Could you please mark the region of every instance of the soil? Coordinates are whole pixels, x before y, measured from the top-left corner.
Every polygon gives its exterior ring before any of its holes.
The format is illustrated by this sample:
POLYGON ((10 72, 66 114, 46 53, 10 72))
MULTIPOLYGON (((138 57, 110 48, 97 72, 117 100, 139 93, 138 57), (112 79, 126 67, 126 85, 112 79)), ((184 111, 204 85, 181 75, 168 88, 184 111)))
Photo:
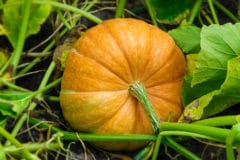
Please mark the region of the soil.
MULTIPOLYGON (((67 154, 63 151, 46 151, 41 154, 41 159, 66 159, 67 156, 71 160, 78 160, 85 159, 92 160, 115 159, 113 160, 122 159, 130 159, 138 152, 128 153, 124 153, 120 152, 114 153, 100 150, 87 143, 66 141, 64 145, 71 151, 67 154)), ((43 120, 51 121, 58 125, 58 127, 70 130, 63 118, 59 103, 50 101, 49 98, 50 95, 59 96, 60 85, 50 92, 47 93, 45 99, 41 101, 36 109, 30 113, 32 117, 37 117, 43 120)), ((214 147, 217 145, 207 141, 203 142, 198 139, 189 139, 179 142, 184 146, 203 159, 214 160, 222 160, 226 159, 225 154, 225 149, 221 147, 214 147)), ((18 85, 31 90, 36 90, 46 70, 52 59, 52 54, 51 56, 46 57, 31 70, 32 74, 17 79, 16 83, 18 85)), ((49 131, 45 129, 41 129, 34 127, 27 132, 24 132, 30 127, 29 124, 25 124, 24 128, 22 128, 23 134, 18 135, 17 138, 22 142, 37 141, 35 142, 41 141, 44 139, 48 139, 49 131)), ((40 43, 53 33, 54 29, 50 18, 42 27, 40 32, 36 35, 29 37, 26 42, 25 48, 24 50, 26 51, 40 43)), ((169 147, 161 146, 158 159, 171 160, 175 159, 178 160, 184 160, 185 158, 169 147)), ((135 8, 141 7, 141 9, 137 16, 145 20, 149 20, 149 17, 141 2, 132 0, 128 2, 127 9, 131 10, 135 8)), ((237 13, 237 0, 222 0, 221 2, 234 13, 237 13)), ((97 16, 103 19, 113 18, 114 10, 104 10, 96 13, 97 16)), ((11 51, 12 49, 7 39, 1 36, 0 39, 0 47, 11 51)), ((240 113, 240 108, 238 104, 230 109, 225 111, 222 115, 240 113)), ((231 21, 224 15, 219 11, 218 12, 221 24, 231 21)), ((89 27, 93 26, 94 24, 83 18, 79 23, 89 27)), ((23 56, 22 63, 33 60, 31 58, 23 56)), ((8 121, 8 128, 13 128, 14 122, 12 121, 8 121)), ((59 71, 56 70, 52 78, 60 76, 59 71)), ((41 51, 46 45, 42 45, 41 47, 35 50, 35 52, 41 51)), ((63 41, 56 36, 59 45, 63 41)), ((100 5, 99 4, 98 8, 105 7, 100 5)), ((166 26, 170 28, 175 26, 166 26)), ((132 15, 126 14, 127 17, 132 15)))

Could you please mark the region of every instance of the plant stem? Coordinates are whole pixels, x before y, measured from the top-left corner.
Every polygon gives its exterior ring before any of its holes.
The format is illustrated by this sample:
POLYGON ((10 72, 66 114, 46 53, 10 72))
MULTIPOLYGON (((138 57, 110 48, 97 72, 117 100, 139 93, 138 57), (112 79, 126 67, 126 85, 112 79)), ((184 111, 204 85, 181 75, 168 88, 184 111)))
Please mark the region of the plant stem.
POLYGON ((64 17, 62 13, 58 8, 57 10, 57 14, 59 18, 66 27, 69 31, 72 27, 67 21, 64 17))
POLYGON ((220 140, 213 138, 215 137, 212 137, 205 135, 194 132, 184 131, 179 131, 175 130, 177 131, 163 131, 161 132, 161 136, 179 136, 190 137, 194 137, 204 139, 215 141, 219 141, 220 140))
POLYGON ((214 23, 211 18, 207 15, 206 11, 202 10, 201 11, 201 12, 210 25, 213 24, 214 24, 214 23))
POLYGON ((210 126, 216 126, 214 127, 223 126, 231 126, 239 122, 240 120, 240 115, 233 115, 229 116, 224 116, 209 118, 193 122, 192 124, 196 124, 210 126))
POLYGON ((128 0, 119 0, 117 6, 116 13, 115 14, 115 18, 121 18, 123 14, 125 5, 126 5, 127 1, 128 0))
POLYGON ((164 136, 163 139, 164 143, 170 147, 175 150, 179 153, 183 155, 185 157, 190 160, 201 160, 201 158, 200 158, 194 154, 184 147, 175 142, 173 139, 167 136, 164 136))
POLYGON ((230 18, 235 22, 236 22, 236 23, 240 21, 238 18, 239 17, 237 17, 230 11, 226 8, 220 3, 216 0, 213 0, 214 5, 217 7, 230 18))
MULTIPOLYGON (((22 126, 26 119, 28 115, 25 113, 23 113, 19 120, 18 120, 16 124, 11 132, 11 134, 14 138, 16 136, 18 132, 22 127, 22 126)), ((5 144, 5 146, 6 146, 10 145, 10 141, 7 140, 5 144)))
POLYGON ((156 136, 154 135, 140 135, 136 134, 130 135, 117 135, 101 134, 81 133, 64 131, 55 127, 50 126, 49 124, 45 123, 42 121, 35 118, 31 118, 30 116, 29 121, 30 123, 34 125, 38 124, 39 127, 44 128, 50 128, 53 134, 54 133, 62 133, 63 136, 60 138, 63 140, 68 140, 79 141, 79 137, 84 141, 154 141, 156 140, 156 136))
POLYGON ((8 87, 12 89, 15 89, 19 91, 26 92, 30 92, 30 91, 26 89, 21 87, 9 82, 6 80, 2 78, 0 78, 0 84, 3 84, 8 87))
POLYGON ((239 123, 235 125, 234 124, 231 130, 226 139, 226 148, 227 160, 234 160, 235 158, 234 156, 233 143, 237 134, 240 132, 240 123, 239 123))
MULTIPOLYGON (((55 67, 55 63, 52 61, 47 70, 44 76, 38 89, 39 90, 40 90, 46 86, 47 82, 48 82, 51 75, 55 67)), ((29 109, 29 110, 33 110, 37 105, 37 104, 33 102, 33 103, 30 104, 29 109)), ((23 114, 20 118, 20 119, 22 122, 26 121, 26 120, 28 116, 27 116, 23 114)), ((42 95, 40 93, 36 92, 35 94, 37 97, 37 98, 41 99, 40 98, 42 95)), ((14 127, 15 132, 19 132, 17 131, 21 128, 17 127, 17 128, 14 127)), ((18 121, 17 123, 19 123, 18 121)))
POLYGON ((36 90, 38 91, 33 92, 32 97, 36 96, 43 93, 44 92, 52 88, 57 84, 61 82, 61 78, 58 79, 52 82, 44 87, 41 87, 43 88, 36 90))
POLYGON ((31 152, 34 152, 40 149, 46 149, 50 150, 59 149, 61 147, 59 143, 52 143, 45 142, 41 143, 34 143, 22 144, 22 147, 20 148, 15 146, 11 146, 3 147, 4 152, 8 154, 16 154, 16 152, 20 152, 18 153, 21 154, 23 149, 25 149, 31 152))
POLYGON ((158 153, 159 151, 160 145, 162 141, 162 137, 163 137, 160 133, 162 132, 159 132, 159 133, 155 142, 155 144, 152 156, 151 160, 157 160, 158 153))
POLYGON ((34 59, 33 59, 27 66, 18 72, 18 75, 22 75, 29 71, 33 66, 36 66, 34 65, 41 61, 41 59, 42 58, 38 57, 34 59))
POLYGON ((33 3, 40 4, 49 4, 57 8, 59 8, 70 11, 80 14, 93 22, 97 23, 97 24, 102 22, 102 20, 97 17, 93 15, 88 12, 85 11, 69 5, 64 4, 59 2, 44 0, 34 0, 33 3))
POLYGON ((219 24, 219 21, 215 10, 213 4, 212 0, 208 0, 208 3, 213 17, 213 21, 214 20, 216 24, 219 24))
POLYGON ((154 150, 152 159, 154 160, 157 156, 157 151, 159 150, 160 142, 161 142, 176 150, 178 152, 189 159, 194 159, 198 160, 199 158, 188 150, 175 142, 174 140, 169 137, 171 135, 184 136, 204 138, 205 139, 218 141, 224 143, 225 141, 232 147, 234 139, 234 144, 238 144, 240 141, 240 134, 234 134, 234 136, 231 136, 231 130, 227 129, 218 128, 209 126, 205 126, 198 124, 188 124, 180 123, 166 122, 162 122, 160 127, 161 131, 157 137, 153 135, 121 135, 99 134, 78 133, 63 131, 55 127, 51 127, 50 125, 39 120, 34 118, 29 118, 29 122, 34 125, 39 124, 38 126, 44 128, 50 128, 52 133, 60 133, 64 136, 61 137, 62 140, 69 140, 78 141, 80 137, 84 141, 155 141, 156 145, 154 150), (230 136, 227 140, 225 139, 230 136))
POLYGON ((144 84, 139 81, 136 81, 130 85, 128 91, 129 89, 129 93, 136 98, 142 104, 147 115, 151 123, 152 127, 154 131, 154 134, 158 134, 159 131, 160 121, 159 117, 157 116, 151 103, 147 95, 146 88, 145 90, 144 84))
POLYGON ((140 149, 140 153, 139 151, 138 154, 133 157, 133 160, 143 160, 148 159, 151 155, 153 148, 154 144, 153 143, 149 143, 146 147, 141 150, 140 149))
MULTIPOLYGON (((200 134, 211 137, 215 138, 215 140, 221 142, 225 142, 225 140, 228 135, 230 131, 229 129, 218 128, 216 127, 206 126, 195 124, 188 124, 180 123, 166 122, 162 122, 160 128, 161 131, 182 131, 195 133, 200 134)), ((236 138, 236 142, 240 143, 240 135, 237 135, 236 138)))
POLYGON ((24 11, 23 16, 22 14, 23 19, 21 24, 20 27, 18 38, 18 40, 16 46, 12 46, 15 48, 13 53, 10 59, 11 59, 11 61, 10 65, 14 66, 13 67, 13 75, 15 75, 16 74, 17 66, 20 60, 21 56, 25 41, 26 35, 28 28, 28 23, 30 15, 31 6, 32 2, 32 0, 24 0, 22 7, 24 11))
POLYGON ((145 0, 145 3, 148 10, 148 12, 151 18, 153 25, 158 26, 158 25, 154 11, 151 5, 149 0, 145 0))
POLYGON ((55 102, 59 102, 60 100, 59 96, 50 96, 47 98, 51 101, 55 102))
MULTIPOLYGON (((11 143, 17 147, 23 147, 23 145, 16 139, 4 129, 5 128, 0 127, 0 135, 4 136, 7 140, 9 140, 11 143)), ((22 152, 22 157, 29 160, 38 160, 40 159, 36 156, 30 153, 29 150, 25 149, 23 149, 22 152)))
MULTIPOLYGON (((32 62, 31 60, 31 63, 27 65, 24 69, 23 69, 17 74, 21 74, 20 75, 25 73, 27 72, 34 66, 39 62, 41 62, 41 58, 39 57, 35 58, 32 62)), ((48 44, 48 46, 41 52, 47 52, 55 45, 56 41, 54 40, 52 41, 48 44)), ((67 28, 65 28, 60 34, 60 36, 62 36, 67 32, 67 28)))
POLYGON ((196 0, 196 1, 191 11, 191 13, 190 17, 188 21, 188 24, 192 24, 193 23, 195 18, 199 12, 202 2, 202 0, 196 0))

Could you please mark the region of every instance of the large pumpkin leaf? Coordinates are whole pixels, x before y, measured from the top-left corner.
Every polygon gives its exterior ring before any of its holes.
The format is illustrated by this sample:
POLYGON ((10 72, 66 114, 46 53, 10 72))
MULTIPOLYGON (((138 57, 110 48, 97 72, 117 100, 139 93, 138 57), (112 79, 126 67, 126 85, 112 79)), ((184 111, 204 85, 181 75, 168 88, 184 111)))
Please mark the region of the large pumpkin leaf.
POLYGON ((181 25, 181 26, 175 29, 171 30, 168 32, 173 38, 178 46, 182 49, 184 53, 198 53, 200 50, 200 35, 201 29, 195 26, 189 25, 181 25))
POLYGON ((195 120, 209 116, 218 113, 235 104, 240 102, 240 55, 240 48, 239 44, 240 40, 240 25, 238 22, 237 24, 213 25, 206 27, 206 26, 202 28, 200 45, 201 49, 196 60, 194 68, 193 74, 186 76, 182 88, 182 98, 183 102, 186 107, 184 112, 181 118, 182 121, 190 121, 195 120))
POLYGON ((162 22, 169 23, 178 23, 188 15, 190 9, 192 8, 195 1, 189 0, 151 0, 149 1, 156 13, 156 17, 162 22))
POLYGON ((220 25, 212 25, 207 27, 203 27, 201 34, 201 52, 196 62, 196 68, 194 72, 192 82, 192 86, 205 82, 218 80, 222 83, 224 81, 226 74, 227 70, 227 66, 228 60, 235 57, 240 54, 240 44, 239 46, 240 38, 240 23, 238 23, 234 25, 229 23, 230 24, 220 25))
MULTIPOLYGON (((5 34, 8 38, 13 47, 15 47, 17 42, 20 29, 19 24, 21 24, 23 17, 24 9, 22 0, 6 0, 6 5, 3 9, 3 26, 0 27, 1 33, 0 31, 1 34, 5 34)), ((40 5, 32 4, 31 11, 31 15, 29 20, 27 33, 25 37, 26 39, 29 35, 38 33, 39 32, 41 25, 47 18, 50 13, 51 9, 51 5, 45 4, 40 5)))
POLYGON ((186 77, 185 75, 184 81, 182 87, 182 91, 181 95, 183 106, 186 107, 188 106, 188 104, 204 95, 208 94, 208 93, 213 91, 214 90, 218 89, 221 84, 217 80, 199 84, 193 87, 191 87, 191 85, 192 77, 188 75, 186 77))
POLYGON ((220 112, 231 106, 240 102, 240 56, 237 57, 232 59, 230 59, 227 63, 227 71, 225 80, 221 86, 220 89, 214 90, 196 99, 189 104, 185 109, 180 119, 180 121, 190 121, 197 120, 201 118, 207 117, 220 112))

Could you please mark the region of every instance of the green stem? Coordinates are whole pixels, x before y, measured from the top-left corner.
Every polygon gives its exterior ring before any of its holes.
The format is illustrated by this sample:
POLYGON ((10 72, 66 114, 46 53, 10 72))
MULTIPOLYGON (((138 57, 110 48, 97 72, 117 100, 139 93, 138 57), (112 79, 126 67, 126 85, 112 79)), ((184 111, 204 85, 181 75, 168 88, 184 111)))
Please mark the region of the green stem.
POLYGON ((11 62, 12 56, 11 56, 6 63, 3 63, 5 64, 1 67, 0 72, 0 76, 4 75, 3 74, 7 69, 11 62))
POLYGON ((158 26, 158 25, 154 11, 151 5, 149 0, 145 0, 145 3, 148 10, 148 12, 151 18, 153 25, 158 26))
POLYGON ((134 156, 133 159, 134 160, 144 160, 142 159, 146 160, 144 159, 149 159, 149 158, 151 155, 153 149, 154 143, 149 143, 146 147, 141 150, 139 151, 141 152, 136 153, 138 154, 134 156))
POLYGON ((35 118, 31 118, 30 116, 29 121, 30 123, 34 125, 37 125, 42 128, 50 128, 53 134, 54 133, 60 133, 64 136, 61 137, 62 140, 68 140, 79 141, 79 137, 84 141, 154 141, 156 140, 156 136, 154 135, 140 135, 136 134, 128 135, 117 135, 101 134, 97 134, 81 133, 64 131, 55 127, 53 127, 46 123, 35 118))
POLYGON ((173 139, 167 136, 164 136, 163 139, 164 143, 168 146, 175 150, 179 153, 185 157, 190 160, 201 160, 201 158, 200 158, 194 154, 184 147, 175 142, 173 139))
POLYGON ((0 144, 0 159, 5 160, 7 160, 6 155, 4 151, 4 149, 1 143, 0 144))
POLYGON ((22 75, 26 73, 34 66, 36 65, 34 64, 38 64, 36 63, 41 62, 41 58, 40 57, 36 57, 38 58, 33 59, 27 66, 18 72, 18 75, 22 75))
MULTIPOLYGON (((0 135, 4 136, 7 140, 8 140, 14 145, 17 147, 21 147, 19 148, 23 147, 23 145, 9 133, 4 129, 5 128, 0 127, 0 135)), ((29 160, 39 160, 39 158, 33 154, 32 154, 28 151, 30 150, 24 149, 22 151, 22 157, 29 160)))
POLYGON ((97 24, 102 22, 103 21, 99 18, 91 14, 90 13, 72 6, 64 4, 59 2, 44 0, 34 0, 33 3, 40 4, 49 4, 53 6, 54 7, 59 8, 70 11, 77 13, 85 17, 93 22, 97 23, 97 24))
POLYGON ((212 0, 208 0, 208 3, 213 17, 213 21, 214 20, 216 24, 219 24, 219 21, 215 10, 213 4, 212 0))
MULTIPOLYGON (((36 58, 24 68, 17 74, 20 74, 21 75, 27 72, 34 66, 39 62, 41 62, 41 57, 38 57, 36 58)), ((54 39, 53 41, 51 41, 48 45, 42 52, 48 52, 53 46, 54 48, 54 46, 56 42, 54 39)), ((66 27, 60 34, 60 36, 63 36, 68 30, 66 27)))
POLYGON ((61 82, 61 78, 58 79, 54 81, 42 88, 37 90, 38 91, 33 92, 32 97, 34 97, 41 94, 46 91, 52 88, 57 85, 57 84, 61 82))
POLYGON ((13 75, 17 74, 16 73, 17 67, 21 57, 23 48, 24 46, 26 35, 28 28, 28 23, 30 15, 31 6, 32 2, 32 0, 24 0, 22 7, 24 11, 23 16, 22 14, 23 19, 21 24, 20 27, 18 38, 18 40, 16 46, 12 46, 15 47, 13 54, 12 54, 10 66, 11 64, 13 67, 13 75))
POLYGON ((231 126, 239 122, 240 120, 240 115, 227 115, 229 116, 224 116, 209 118, 206 119, 193 122, 192 124, 196 124, 210 126, 216 126, 214 127, 223 126, 231 126))
MULTIPOLYGON (((18 132, 22 127, 22 126, 26 119, 28 115, 25 113, 22 114, 22 115, 15 125, 12 131, 11 130, 11 134, 14 138, 16 136, 18 132)), ((10 141, 7 140, 5 144, 5 146, 6 146, 10 145, 10 141)))
POLYGON ((125 5, 126 5, 127 1, 128 0, 119 0, 118 3, 115 15, 115 18, 121 18, 123 14, 125 5))
MULTIPOLYGON (((39 90, 43 89, 46 85, 49 80, 51 75, 54 70, 55 66, 55 63, 52 61, 47 70, 44 76, 38 89, 39 90)), ((36 103, 31 103, 29 107, 29 110, 33 110, 37 105, 36 103)), ((23 114, 20 118, 21 121, 26 121, 27 118, 28 117, 23 114)), ((38 97, 40 100, 41 94, 39 92, 35 92, 34 97, 35 95, 37 99, 38 97)), ((17 127, 17 128, 14 127, 15 132, 19 132, 17 131, 21 128, 17 127)), ((17 123, 19 123, 18 121, 17 123)))
POLYGON ((235 125, 234 124, 230 132, 226 138, 226 148, 227 160, 235 160, 233 145, 233 143, 237 134, 240 132, 240 123, 239 123, 235 125))
MULTIPOLYGON (((229 129, 226 129, 209 126, 205 126, 196 124, 190 124, 180 123, 166 122, 162 122, 160 128, 161 131, 182 131, 195 133, 215 138, 215 140, 221 142, 225 142, 225 140, 228 135, 230 131, 229 129)), ((239 143, 240 141, 240 135, 237 135, 235 140, 239 143)))
POLYGON ((51 101, 55 102, 59 102, 60 100, 59 96, 50 96, 47 98, 51 101))
POLYGON ((80 133, 76 133, 65 131, 63 131, 39 120, 34 118, 29 118, 29 122, 34 125, 39 124, 38 126, 44 128, 50 128, 52 133, 62 133, 62 140, 69 140, 78 141, 79 137, 85 141, 156 141, 156 147, 153 153, 153 160, 157 157, 157 151, 159 150, 159 146, 161 141, 177 151, 189 159, 199 159, 198 157, 189 151, 185 148, 178 144, 172 139, 169 136, 173 135, 178 136, 182 136, 197 137, 205 139, 218 141, 224 143, 225 141, 232 146, 234 139, 234 144, 238 144, 240 141, 240 134, 234 134, 234 136, 231 136, 231 130, 228 129, 218 128, 210 126, 205 126, 198 124, 188 124, 180 123, 166 122, 162 122, 160 127, 161 131, 157 137, 153 135, 110 135, 94 134, 80 133), (227 141, 225 140, 230 136, 227 141))
POLYGON ((204 10, 201 10, 201 12, 205 18, 208 22, 210 24, 214 24, 214 23, 211 18, 210 18, 204 10))
POLYGON ((230 18, 235 22, 236 22, 236 23, 240 21, 238 18, 239 17, 237 17, 230 11, 226 8, 220 3, 216 0, 213 0, 214 5, 217 7, 230 18))
POLYGON ((67 21, 64 17, 62 13, 58 8, 57 10, 57 14, 59 18, 66 27, 69 31, 72 27, 67 21))
POLYGON ((55 66, 55 63, 56 62, 52 61, 49 66, 48 69, 45 74, 42 80, 40 86, 39 84, 38 90, 43 89, 41 88, 45 87, 49 80, 51 75, 54 70, 55 66))
POLYGON ((0 84, 3 84, 8 87, 12 89, 17 89, 15 90, 26 92, 30 92, 30 91, 26 89, 21 87, 9 82, 6 80, 2 78, 0 78, 0 84))
POLYGON ((200 12, 198 15, 198 20, 200 25, 203 26, 204 24, 203 20, 202 19, 200 12))
POLYGON ((160 120, 156 113, 155 112, 153 107, 147 95, 146 88, 145 90, 144 84, 139 81, 136 81, 130 85, 129 88, 129 93, 133 96, 142 104, 147 115, 151 123, 152 127, 154 131, 154 134, 158 134, 160 125, 160 120))
POLYGON ((204 139, 215 141, 219 141, 219 139, 214 139, 216 138, 205 135, 194 132, 184 131, 162 131, 161 134, 161 136, 180 136, 178 137, 182 136, 187 137, 192 137, 204 139))
POLYGON ((20 148, 15 146, 11 146, 3 147, 4 152, 8 154, 14 154, 18 153, 21 154, 23 149, 25 149, 31 152, 35 152, 39 150, 39 149, 44 150, 42 149, 52 150, 61 148, 61 145, 59 143, 55 142, 55 143, 44 142, 42 143, 34 143, 22 144, 22 147, 20 148))
POLYGON ((191 11, 191 13, 190 17, 188 21, 188 24, 192 24, 193 23, 195 18, 199 12, 202 2, 202 0, 196 0, 196 1, 191 11))
POLYGON ((152 156, 151 160, 157 160, 157 158, 159 150, 162 140, 163 136, 162 137, 161 133, 160 131, 157 137, 157 141, 156 139, 155 144, 152 156))

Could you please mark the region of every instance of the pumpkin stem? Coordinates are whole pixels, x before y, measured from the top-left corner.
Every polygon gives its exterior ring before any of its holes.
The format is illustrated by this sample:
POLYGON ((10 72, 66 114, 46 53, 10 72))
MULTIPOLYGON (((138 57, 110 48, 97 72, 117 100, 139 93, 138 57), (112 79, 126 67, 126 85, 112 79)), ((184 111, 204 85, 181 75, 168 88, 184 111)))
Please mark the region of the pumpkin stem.
POLYGON ((129 93, 133 96, 143 105, 145 112, 146 112, 149 119, 153 128, 155 134, 157 134, 159 131, 160 124, 160 120, 156 113, 155 112, 151 103, 147 95, 146 88, 145 90, 144 84, 139 81, 136 81, 130 85, 128 91, 129 89, 129 93))

